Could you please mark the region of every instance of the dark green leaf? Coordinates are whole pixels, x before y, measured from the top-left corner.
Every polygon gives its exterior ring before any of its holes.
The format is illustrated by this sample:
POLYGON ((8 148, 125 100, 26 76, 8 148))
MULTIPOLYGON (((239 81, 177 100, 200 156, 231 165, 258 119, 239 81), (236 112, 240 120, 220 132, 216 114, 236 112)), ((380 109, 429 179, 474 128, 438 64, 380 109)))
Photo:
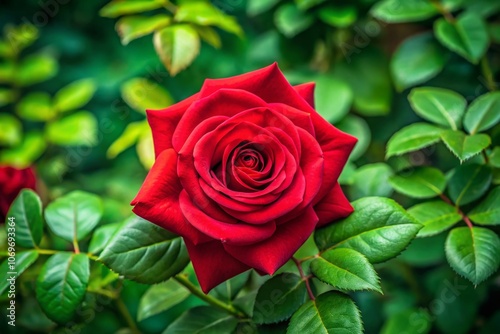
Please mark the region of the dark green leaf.
POLYGON ((446 180, 444 174, 438 169, 431 167, 418 167, 407 171, 400 175, 394 175, 389 180, 390 183, 396 191, 413 198, 431 198, 442 194, 446 186, 446 180))
POLYGON ((489 162, 493 167, 500 168, 500 146, 495 146, 489 156, 489 162))
POLYGON ((172 105, 174 101, 169 92, 157 83, 153 81, 143 78, 133 78, 126 81, 121 87, 121 94, 123 99, 130 107, 139 112, 144 114, 147 109, 162 109, 172 105))
POLYGON ((191 293, 173 279, 150 287, 141 298, 137 316, 137 320, 141 321, 155 315, 165 311, 185 300, 191 293))
POLYGON ((95 82, 91 79, 80 79, 82 80, 75 81, 62 88, 55 94, 54 99, 54 106, 58 112, 64 112, 68 111, 75 110, 84 106, 88 103, 93 96, 96 90, 96 86, 95 82))
POLYGON ((311 270, 314 275, 325 283, 329 284, 338 289, 343 290, 373 290, 382 293, 378 276, 370 262, 361 254, 349 248, 337 248, 322 253, 320 257, 315 259, 311 263, 311 270))
POLYGON ((51 97, 49 94, 42 92, 34 92, 25 96, 16 106, 16 111, 19 116, 26 120, 33 121, 47 121, 55 117, 57 114, 52 104, 51 97))
POLYGON ((496 271, 500 265, 500 239, 494 232, 486 228, 476 227, 471 228, 467 227, 460 227, 452 230, 448 236, 445 247, 447 259, 453 269, 459 274, 468 279, 473 283, 477 285, 483 281, 496 271))
POLYGON ((352 135, 358 139, 356 145, 350 155, 349 159, 354 160, 358 159, 365 153, 368 148, 370 144, 371 138, 371 134, 370 129, 368 125, 364 119, 353 115, 349 115, 343 119, 343 120, 336 124, 336 127, 342 131, 352 135))
POLYGON ((255 302, 253 312, 253 319, 256 324, 265 324, 276 323, 290 318, 295 311, 305 302, 307 293, 305 283, 298 275, 287 273, 283 273, 273 277, 264 283, 259 289, 255 302))
POLYGON ((48 205, 45 210, 45 219, 54 234, 68 241, 81 240, 87 236, 95 227, 101 219, 103 211, 101 199, 96 195, 77 190, 60 197, 48 205))
POLYGON ((473 164, 468 165, 463 165, 458 167, 454 170, 451 178, 448 183, 449 184, 448 188, 450 197, 456 205, 464 205, 470 203, 479 198, 488 190, 492 177, 491 169, 485 165, 473 164))
POLYGON ((441 133, 441 137, 444 143, 457 158, 462 162, 469 159, 478 154, 483 150, 488 147, 491 143, 491 138, 485 134, 481 134, 467 135, 461 131, 447 130, 441 133))
POLYGON ((163 28, 167 26, 171 23, 171 18, 164 14, 160 14, 153 16, 142 16, 138 15, 134 16, 129 16, 122 18, 118 21, 116 25, 116 29, 121 39, 122 44, 126 45, 133 40, 152 33, 156 30, 163 28))
POLYGON ((444 130, 428 123, 415 123, 401 129, 392 136, 388 142, 387 145, 386 159, 392 156, 399 155, 421 149, 440 141, 440 133, 444 130))
POLYGON ((371 10, 372 15, 383 21, 391 23, 397 23, 419 21, 427 19, 437 14, 438 14, 437 8, 429 1, 425 0, 407 0, 403 1, 397 0, 386 0, 377 2, 371 10))
POLYGON ((164 28, 155 32, 153 42, 154 40, 154 47, 162 62, 172 76, 174 76, 192 63, 198 54, 200 49, 200 40, 198 34, 194 28, 187 24, 179 24, 164 28))
POLYGON ((276 26, 280 32, 284 34, 286 37, 290 38, 294 36, 308 28, 314 21, 313 17, 297 8, 295 4, 291 3, 287 3, 280 6, 275 12, 274 19, 276 26))
POLYGON ((137 281, 141 283, 152 284, 164 281, 183 270, 188 263, 189 259, 186 248, 180 237, 149 222, 136 216, 126 223, 114 236, 101 254, 99 259, 114 271, 124 276, 129 279, 137 281))
POLYGON ((15 262, 9 262, 9 258, 5 259, 0 266, 0 295, 7 289, 11 282, 9 279, 12 277, 18 277, 36 261, 38 257, 38 252, 34 250, 30 250, 28 251, 23 251, 15 253, 15 262))
POLYGON ((352 177, 353 182, 348 190, 352 197, 357 199, 358 198, 369 196, 389 196, 392 192, 392 188, 388 183, 388 179, 394 173, 389 166, 383 163, 375 163, 362 166, 361 168, 357 169, 352 177))
POLYGON ((490 191, 487 197, 468 214, 469 218, 475 223, 482 225, 500 225, 500 187, 496 187, 490 191))
POLYGON ((224 311, 207 306, 198 306, 187 311, 183 314, 167 327, 163 334, 194 334, 192 333, 201 334, 232 334, 238 323, 238 320, 224 311))
POLYGON ((79 305, 82 301, 85 295, 90 273, 89 268, 89 258, 84 254, 77 254, 65 252, 61 252, 49 258, 42 268, 36 282, 36 296, 43 310, 48 317, 58 323, 64 324, 72 320, 79 305))
POLYGON ((450 22, 443 18, 436 21, 434 25, 434 31, 437 39, 446 47, 465 58, 471 62, 477 64, 486 51, 489 43, 489 38, 486 24, 481 16, 472 12, 465 12, 457 18, 454 22, 450 22))
POLYGON ((106 17, 113 18, 124 15, 131 14, 139 13, 156 9, 163 7, 163 1, 157 0, 132 0, 124 1, 114 0, 106 5, 99 11, 99 15, 106 17))
POLYGON ((10 146, 14 146, 18 144, 21 140, 22 136, 22 125, 20 121, 15 117, 10 114, 6 113, 0 113, 0 145, 10 146))
POLYGON ((431 33, 423 33, 406 39, 398 48, 392 57, 390 66, 392 75, 396 88, 401 91, 406 88, 425 82, 438 74, 443 68, 447 57, 441 46, 436 43, 431 33))
POLYGON ((315 98, 315 105, 316 109, 325 119, 331 123, 335 123, 343 119, 350 109, 353 99, 353 95, 349 85, 342 81, 334 78, 331 76, 322 76, 316 79, 315 98))
POLYGON ((490 92, 479 97, 471 103, 466 112, 464 118, 464 127, 469 133, 473 134, 477 132, 481 132, 487 130, 500 122, 500 92, 490 92))
MULTIPOLYGON (((15 235, 16 245, 27 248, 36 248, 40 243, 43 232, 42 209, 42 203, 38 195, 30 189, 23 189, 16 198, 10 207, 7 217, 13 217, 15 225, 15 235)), ((6 227, 14 227, 10 221, 6 221, 6 227)))
POLYGON ((423 228, 418 232, 417 237, 429 237, 441 233, 454 225, 462 219, 462 217, 458 212, 456 208, 440 200, 436 201, 427 202, 415 205, 407 210, 409 214, 413 216, 417 221, 423 225, 423 228))
POLYGON ((367 197, 358 200, 352 203, 355 211, 348 217, 336 223, 315 231, 315 240, 319 249, 323 250, 334 247, 342 247, 354 249, 367 257, 370 262, 375 263, 383 262, 398 255, 402 251, 403 251, 415 236, 422 226, 415 221, 401 206, 391 199, 378 197, 367 197))
POLYGON ((287 334, 316 334, 320 333, 325 334, 361 334, 363 331, 363 327, 360 312, 351 298, 344 294, 337 292, 331 291, 320 295, 313 301, 309 301, 302 306, 293 316, 290 322, 287 330, 287 334))
POLYGON ((28 56, 22 60, 20 64, 16 73, 16 81, 17 85, 22 86, 26 86, 34 84, 45 81, 53 77, 57 74, 58 70, 58 64, 56 60, 52 57, 48 55, 42 54, 37 54, 28 56))
POLYGON ((233 300, 242 289, 248 281, 250 272, 248 271, 231 278, 220 284, 213 289, 210 293, 215 295, 218 299, 229 302, 233 301, 233 300))
POLYGON ((124 223, 120 222, 118 223, 106 224, 96 229, 92 236, 89 246, 89 250, 88 248, 89 253, 96 254, 102 251, 115 233, 121 228, 124 223))
POLYGON ((462 118, 467 104, 465 98, 459 94, 453 91, 441 88, 430 87, 414 88, 409 95, 408 98, 413 109, 418 115, 427 120, 447 127, 456 130, 461 127, 462 118))
POLYGON ((77 146, 81 145, 88 146, 93 146, 97 144, 98 138, 97 139, 98 126, 97 121, 93 114, 87 111, 80 111, 76 113, 69 115, 54 122, 48 123, 45 129, 46 138, 52 143, 63 146, 77 146))

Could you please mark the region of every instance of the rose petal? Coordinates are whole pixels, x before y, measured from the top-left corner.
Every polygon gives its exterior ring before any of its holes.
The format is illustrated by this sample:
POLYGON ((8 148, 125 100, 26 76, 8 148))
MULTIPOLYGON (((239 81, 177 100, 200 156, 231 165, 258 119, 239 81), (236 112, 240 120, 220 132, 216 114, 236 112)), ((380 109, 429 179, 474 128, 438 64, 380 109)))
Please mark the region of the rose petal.
POLYGON ((257 107, 263 107, 266 105, 264 101, 255 95, 246 91, 235 89, 228 89, 222 88, 208 96, 203 96, 189 107, 186 111, 175 130, 172 142, 174 148, 179 151, 192 132, 202 121, 214 116, 222 116, 231 117, 245 110, 257 107))
POLYGON ((314 95, 315 83, 311 82, 310 83, 306 83, 294 86, 293 87, 298 94, 313 108, 315 107, 314 100, 314 95))
POLYGON ((200 232, 185 220, 179 206, 179 194, 183 190, 176 173, 177 167, 177 155, 173 149, 166 149, 157 158, 139 192, 131 204, 134 205, 133 212, 139 216, 172 232, 180 235, 190 240, 196 244, 210 240, 209 238, 200 232))
POLYGON ((216 241, 206 243, 198 245, 193 244, 188 240, 184 240, 197 277, 203 292, 207 294, 210 290, 225 281, 251 268, 237 260, 226 252, 220 242, 216 241))
POLYGON ((269 221, 268 223, 256 226, 247 224, 241 222, 231 223, 226 223, 215 219, 205 214, 194 205, 186 191, 182 191, 179 198, 180 207, 187 221, 198 230, 214 239, 220 240, 223 243, 239 245, 243 245, 252 244, 266 239, 273 235, 276 229, 275 221, 269 221))
POLYGON ((339 184, 337 182, 335 185, 319 203, 314 206, 314 209, 319 219, 317 227, 323 226, 333 221, 349 216, 354 210, 349 201, 344 194, 339 184))
POLYGON ((146 110, 148 122, 152 130, 155 154, 157 158, 162 151, 172 147, 172 140, 173 134, 181 118, 192 103, 198 99, 199 94, 196 94, 182 101, 164 109, 158 110, 146 110))
POLYGON ((230 255, 251 267, 271 275, 291 258, 293 255, 308 238, 314 230, 318 219, 313 209, 309 206, 302 214, 282 225, 280 225, 273 237, 259 243, 246 246, 237 246, 225 244, 224 248, 230 255))

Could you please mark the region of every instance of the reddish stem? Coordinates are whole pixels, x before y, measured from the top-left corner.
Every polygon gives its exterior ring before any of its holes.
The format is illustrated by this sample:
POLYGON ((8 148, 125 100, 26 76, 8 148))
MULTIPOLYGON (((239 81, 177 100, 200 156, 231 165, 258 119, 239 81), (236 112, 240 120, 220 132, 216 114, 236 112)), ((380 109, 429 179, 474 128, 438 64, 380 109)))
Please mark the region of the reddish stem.
POLYGON ((440 197, 442 200, 451 205, 453 205, 456 207, 457 211, 462 217, 463 221, 466 223, 469 228, 472 228, 473 226, 472 222, 470 221, 469 217, 467 217, 459 207, 458 205, 454 205, 450 199, 446 196, 443 194, 441 194, 440 197))
POLYGON ((305 281, 306 286, 310 299, 314 301, 315 299, 315 297, 313 293, 310 285, 309 280, 312 276, 306 276, 301 266, 301 262, 297 259, 294 257, 292 257, 292 259, 297 267, 301 278, 305 281))

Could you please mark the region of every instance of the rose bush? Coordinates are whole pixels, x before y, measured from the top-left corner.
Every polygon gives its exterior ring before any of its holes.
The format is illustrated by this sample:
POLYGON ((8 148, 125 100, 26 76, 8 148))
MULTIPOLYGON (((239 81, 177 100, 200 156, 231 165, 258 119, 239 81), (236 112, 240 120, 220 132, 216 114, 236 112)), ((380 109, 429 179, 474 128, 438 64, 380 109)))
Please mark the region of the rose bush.
POLYGON ((132 203, 136 214, 183 237, 202 289, 207 292, 220 283, 252 267, 261 273, 272 274, 288 260, 317 227, 347 216, 353 211, 336 180, 356 142, 355 138, 338 130, 319 115, 314 109, 314 83, 291 87, 276 64, 239 76, 224 79, 206 80, 200 92, 181 102, 162 110, 147 110, 147 116, 153 135, 156 161, 138 194, 132 203))
POLYGON ((2 218, 2 222, 4 221, 11 204, 19 193, 23 188, 36 189, 36 178, 32 168, 19 169, 11 166, 0 166, 0 214, 2 218))

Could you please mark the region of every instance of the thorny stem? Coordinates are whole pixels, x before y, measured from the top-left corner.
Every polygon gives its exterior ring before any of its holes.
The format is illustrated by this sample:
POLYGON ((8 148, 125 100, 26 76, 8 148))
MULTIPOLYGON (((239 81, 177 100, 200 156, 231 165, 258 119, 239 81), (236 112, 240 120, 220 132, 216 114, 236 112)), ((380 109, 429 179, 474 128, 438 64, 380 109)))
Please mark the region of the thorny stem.
POLYGON ((315 297, 313 293, 310 285, 309 280, 311 277, 312 276, 307 276, 305 275, 301 265, 301 261, 297 259, 294 257, 292 257, 293 262, 294 262, 298 269, 300 276, 305 282, 308 294, 309 294, 310 299, 314 301, 315 299, 315 297))
POLYGON ((117 307, 120 313, 123 317, 130 329, 133 334, 138 334, 142 333, 139 330, 126 306, 121 298, 117 298, 115 301, 117 307))
POLYGON ((200 299, 208 303, 209 304, 227 312, 233 315, 238 318, 249 318, 246 314, 236 309, 233 305, 229 305, 211 296, 204 293, 190 281, 185 274, 180 274, 175 276, 174 275, 174 279, 192 293, 200 299))
POLYGON ((493 73, 489 64, 488 58, 486 53, 481 60, 481 69, 484 76, 486 80, 486 83, 488 90, 493 91, 497 90, 497 87, 494 78, 493 73))

